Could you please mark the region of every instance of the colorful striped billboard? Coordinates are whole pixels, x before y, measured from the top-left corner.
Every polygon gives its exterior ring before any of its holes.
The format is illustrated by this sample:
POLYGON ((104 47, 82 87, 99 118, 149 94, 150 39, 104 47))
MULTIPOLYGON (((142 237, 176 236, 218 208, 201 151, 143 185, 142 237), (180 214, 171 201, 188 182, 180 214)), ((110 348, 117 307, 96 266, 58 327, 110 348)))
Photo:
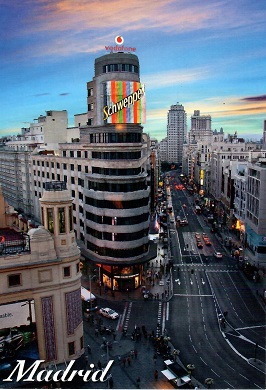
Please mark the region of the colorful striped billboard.
POLYGON ((106 84, 106 105, 103 109, 103 119, 108 123, 114 124, 119 123, 145 123, 146 117, 146 112, 145 89, 144 84, 138 82, 126 81, 107 81, 106 84))

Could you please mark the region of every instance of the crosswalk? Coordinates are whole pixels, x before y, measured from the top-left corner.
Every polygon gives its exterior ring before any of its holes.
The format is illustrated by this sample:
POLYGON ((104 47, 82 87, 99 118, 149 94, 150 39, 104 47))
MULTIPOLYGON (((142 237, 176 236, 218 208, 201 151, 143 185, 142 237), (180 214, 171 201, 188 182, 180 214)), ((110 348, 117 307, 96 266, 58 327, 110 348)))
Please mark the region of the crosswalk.
POLYGON ((174 264, 174 272, 184 271, 188 271, 192 269, 195 270, 209 272, 239 272, 235 265, 217 264, 211 264, 193 263, 187 264, 184 263, 180 264, 174 264))

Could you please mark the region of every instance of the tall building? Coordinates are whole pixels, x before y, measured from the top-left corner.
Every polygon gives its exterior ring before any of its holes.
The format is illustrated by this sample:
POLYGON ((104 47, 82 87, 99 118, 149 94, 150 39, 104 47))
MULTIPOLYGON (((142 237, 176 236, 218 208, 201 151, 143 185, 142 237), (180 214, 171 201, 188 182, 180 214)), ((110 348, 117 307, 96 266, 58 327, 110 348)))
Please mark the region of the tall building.
POLYGON ((80 128, 80 143, 85 143, 92 163, 84 176, 83 199, 84 227, 84 239, 81 245, 82 255, 100 266, 101 281, 112 290, 129 290, 139 287, 142 282, 143 264, 155 256, 155 246, 149 240, 150 182, 150 167, 147 138, 143 133, 141 123, 145 121, 145 86, 140 82, 139 69, 139 62, 136 55, 118 52, 105 55, 95 60, 95 74, 92 81, 87 83, 88 97, 88 125, 80 128))
POLYGON ((176 105, 171 105, 169 112, 168 110, 167 123, 167 131, 168 153, 168 162, 172 162, 178 164, 182 164, 182 160, 183 146, 186 136, 187 126, 187 116, 183 106, 177 103, 176 105))

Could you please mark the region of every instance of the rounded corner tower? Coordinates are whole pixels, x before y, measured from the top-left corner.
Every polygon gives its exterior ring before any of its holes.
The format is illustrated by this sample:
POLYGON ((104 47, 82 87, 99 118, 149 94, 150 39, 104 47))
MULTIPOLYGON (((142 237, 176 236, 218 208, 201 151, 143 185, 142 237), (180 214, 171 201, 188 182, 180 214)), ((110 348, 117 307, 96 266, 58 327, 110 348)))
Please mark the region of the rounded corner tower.
POLYGON ((143 135, 143 128, 141 124, 145 121, 145 86, 140 82, 139 71, 139 60, 135 54, 120 52, 112 53, 103 55, 95 60, 95 74, 92 81, 87 83, 88 97, 88 125, 80 129, 80 141, 85 143, 91 150, 91 171, 85 175, 84 190, 85 236, 83 253, 87 259, 92 261, 99 266, 100 281, 107 287, 113 290, 127 291, 138 287, 142 284, 143 272, 143 264, 156 256, 157 249, 149 242, 149 221, 150 201, 148 144, 143 135))

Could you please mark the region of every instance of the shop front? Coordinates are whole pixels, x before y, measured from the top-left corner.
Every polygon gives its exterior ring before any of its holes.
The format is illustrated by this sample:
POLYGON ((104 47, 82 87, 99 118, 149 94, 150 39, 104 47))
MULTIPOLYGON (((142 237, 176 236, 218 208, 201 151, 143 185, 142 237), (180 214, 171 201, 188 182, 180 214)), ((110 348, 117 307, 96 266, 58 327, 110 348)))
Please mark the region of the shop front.
POLYGON ((141 283, 143 271, 143 266, 141 263, 136 265, 123 265, 119 266, 115 265, 101 265, 100 272, 101 278, 101 282, 105 289, 109 289, 113 291, 122 291, 126 292, 131 291, 141 286, 141 283))

